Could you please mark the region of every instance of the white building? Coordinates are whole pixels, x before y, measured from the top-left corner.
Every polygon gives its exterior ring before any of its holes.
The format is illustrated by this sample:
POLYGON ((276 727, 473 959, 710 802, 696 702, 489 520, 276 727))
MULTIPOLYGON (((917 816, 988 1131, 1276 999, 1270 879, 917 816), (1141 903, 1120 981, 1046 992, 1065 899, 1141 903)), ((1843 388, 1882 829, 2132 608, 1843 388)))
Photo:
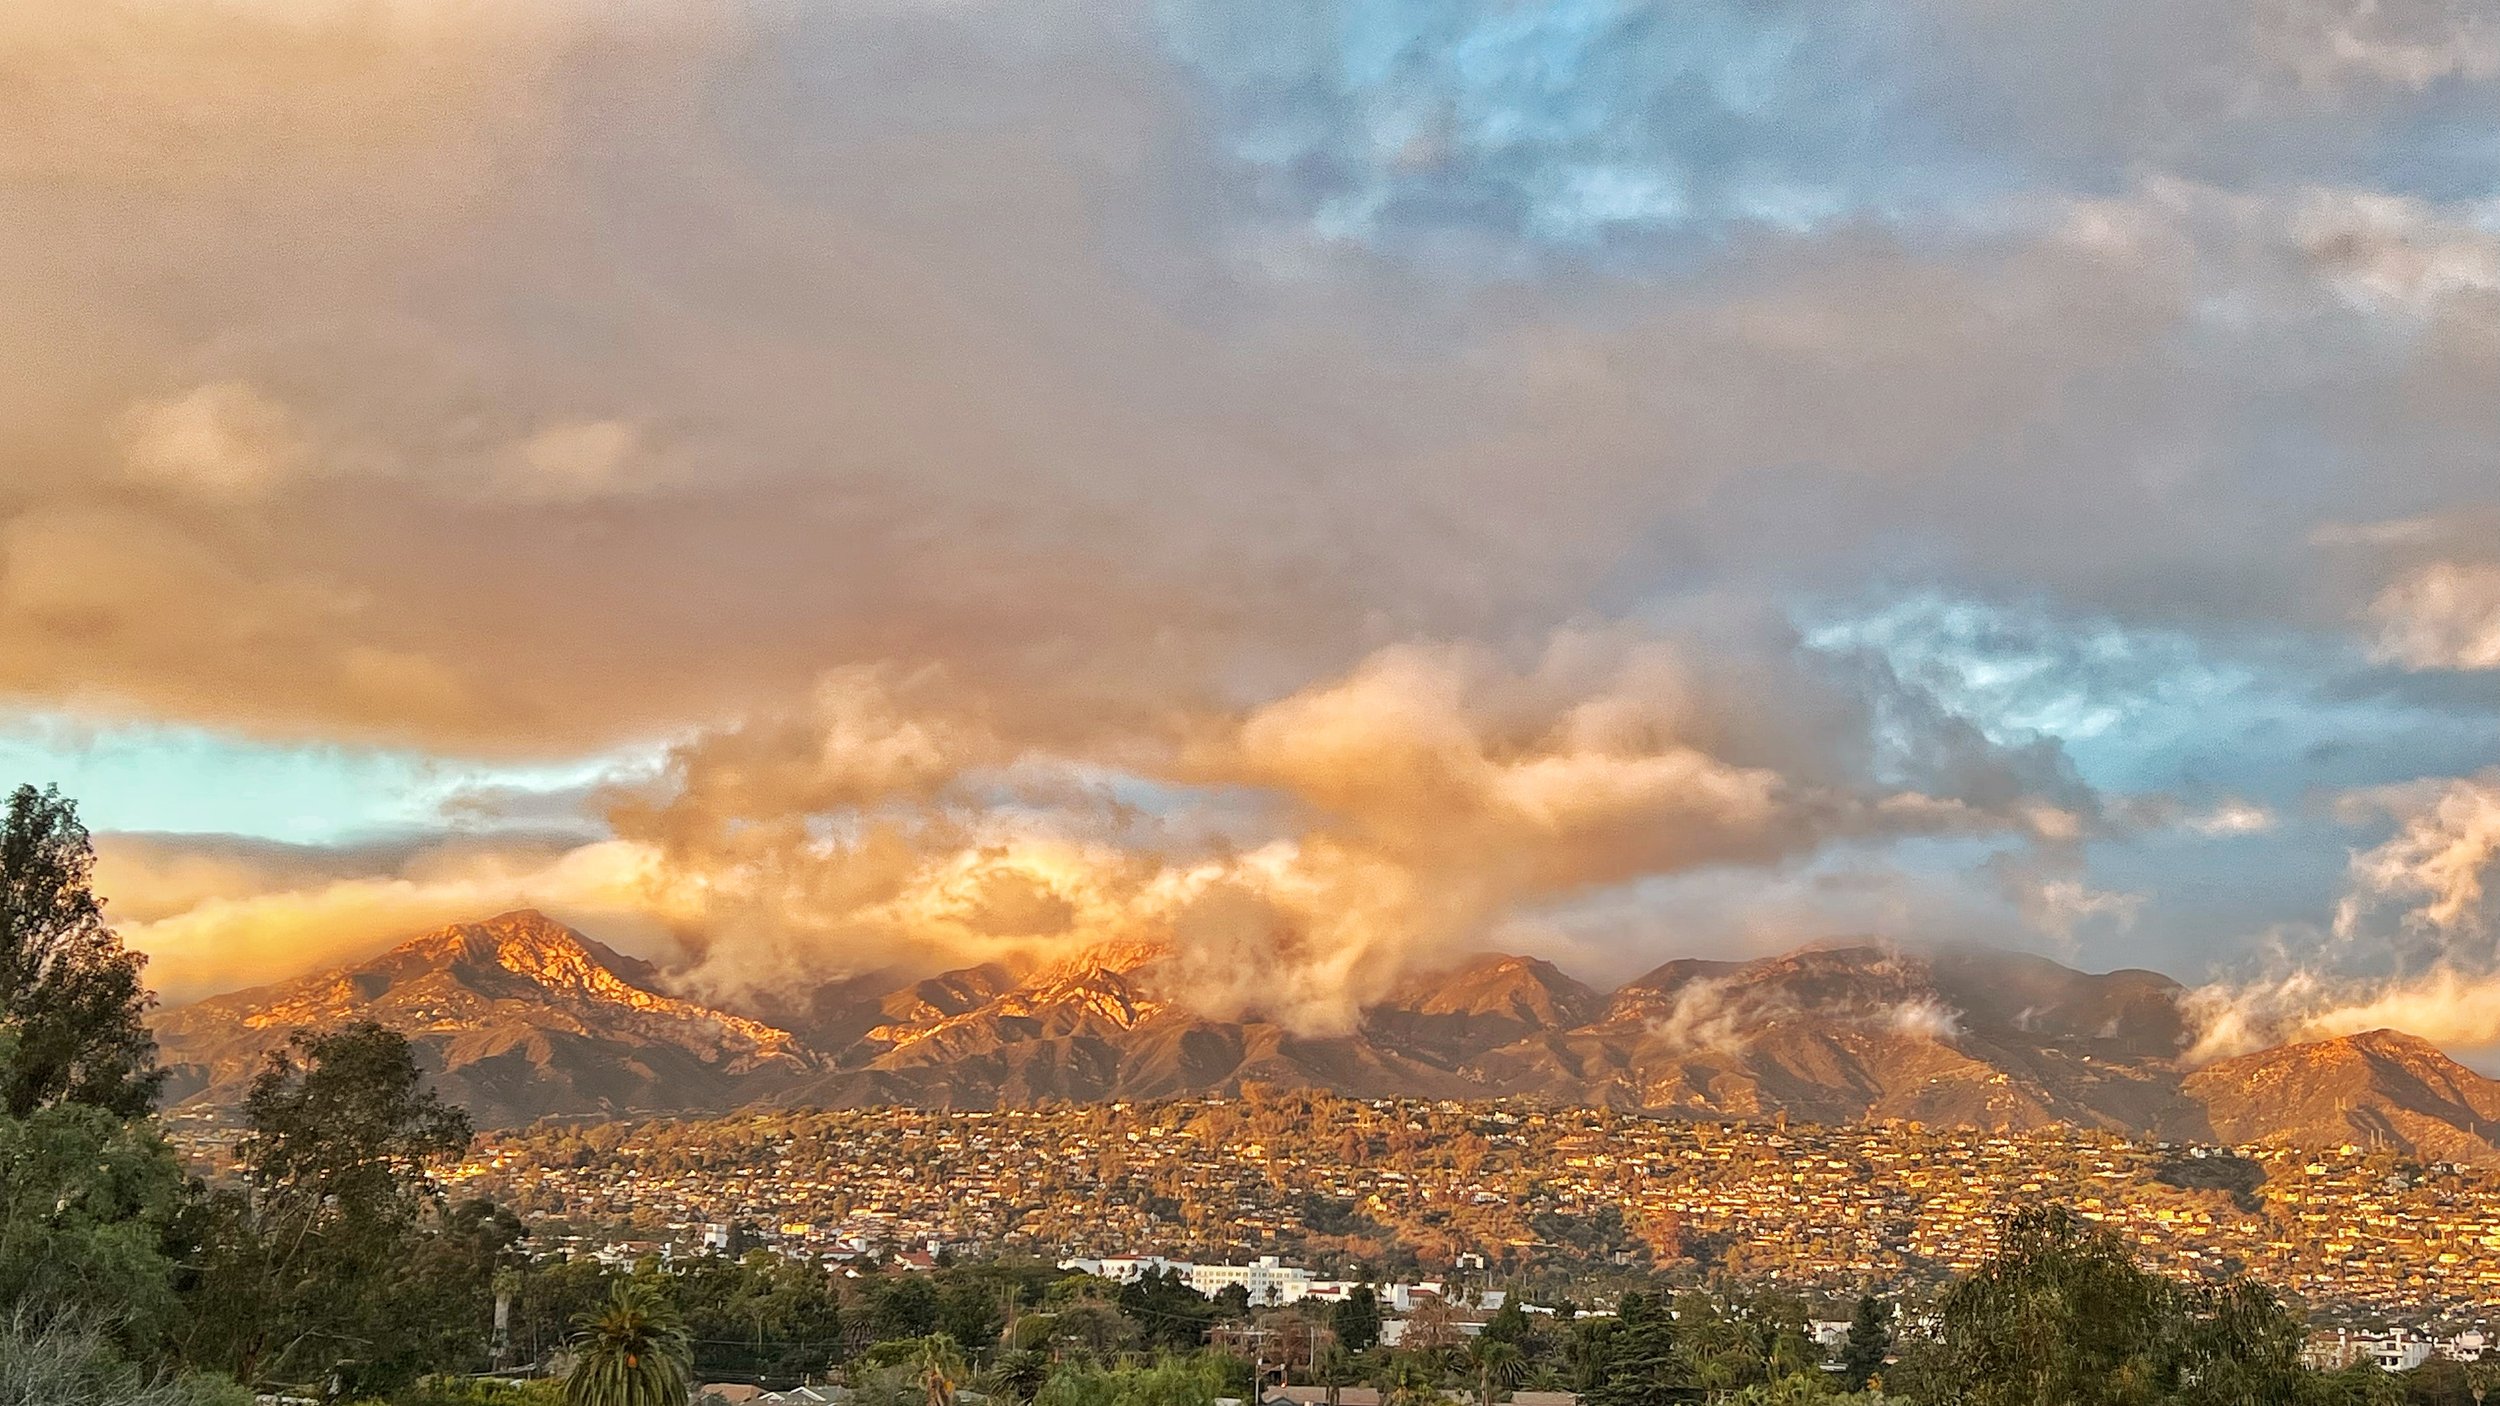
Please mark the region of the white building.
POLYGON ((1248 1264, 1200 1264, 1154 1256, 1099 1257, 1061 1260, 1060 1268, 1084 1273, 1122 1284, 1134 1283, 1150 1273, 1176 1272, 1190 1288, 1210 1299, 1230 1285, 1243 1288, 1254 1306, 1287 1305, 1314 1296, 1315 1281, 1307 1269, 1282 1264, 1277 1256, 1262 1256, 1248 1264))

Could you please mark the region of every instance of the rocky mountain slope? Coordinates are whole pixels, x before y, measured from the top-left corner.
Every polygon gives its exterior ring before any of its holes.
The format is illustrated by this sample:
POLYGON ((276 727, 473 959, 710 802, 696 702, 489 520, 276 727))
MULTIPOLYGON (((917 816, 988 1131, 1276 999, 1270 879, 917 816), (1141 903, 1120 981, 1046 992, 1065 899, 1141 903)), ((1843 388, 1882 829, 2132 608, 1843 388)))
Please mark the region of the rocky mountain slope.
POLYGON ((2192 1038, 2177 982, 2148 971, 2085 974, 2037 957, 1978 950, 1917 954, 1871 946, 1816 948, 1750 962, 1674 961, 1604 994, 1540 960, 1494 955, 1408 979, 1345 1034, 1315 1038, 1255 1018, 1212 1020, 1171 997, 1164 952, 1151 946, 1099 947, 1022 974, 993 964, 912 980, 859 976, 733 1013, 672 994, 664 974, 529 911, 426 934, 354 968, 230 995, 165 1014, 157 1027, 182 1100, 231 1101, 288 1032, 369 1016, 408 1031, 449 1092, 490 1125, 552 1114, 726 1109, 747 1104, 992 1106, 1231 1093, 1248 1082, 1317 1086, 1356 1096, 1529 1097, 1704 1118, 1901 1119, 1996 1129, 2068 1124, 2207 1140, 2375 1144, 2434 1156, 2500 1163, 2500 1088, 2421 1041, 2389 1032, 2271 1050, 2191 1071, 2179 1059, 2192 1038))
POLYGON ((2284 1046, 2216 1063, 2188 1075, 2183 1087, 2204 1121, 2183 1131, 2235 1142, 2264 1138, 2308 1145, 2380 1147, 2429 1159, 2500 1163, 2500 1083, 2460 1066, 2427 1041, 2395 1031, 2379 1030, 2329 1040, 2284 1046))
POLYGON ((816 1055, 786 1030, 668 994, 658 971, 530 910, 428 932, 354 967, 229 994, 162 1014, 155 1024, 162 1057, 172 1074, 167 1095, 181 1102, 236 1102, 272 1051, 298 1029, 321 1029, 368 1017, 407 1033, 443 1090, 483 1124, 518 1123, 547 1114, 724 1108, 804 1075, 818 1063, 816 1055))

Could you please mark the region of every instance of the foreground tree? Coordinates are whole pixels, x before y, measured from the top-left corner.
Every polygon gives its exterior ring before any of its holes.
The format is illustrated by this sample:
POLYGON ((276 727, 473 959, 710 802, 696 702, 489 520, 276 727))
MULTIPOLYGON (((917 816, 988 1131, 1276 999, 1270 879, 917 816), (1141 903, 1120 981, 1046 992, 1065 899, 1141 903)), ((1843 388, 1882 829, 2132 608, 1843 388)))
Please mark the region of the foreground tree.
POLYGON ((690 1392, 691 1347, 681 1318, 650 1285, 620 1282, 604 1308, 583 1318, 573 1342, 575 1365, 565 1384, 566 1406, 685 1406, 690 1392))
POLYGON ((5 1064, 0 1064, 0 1109, 19 1119, 52 1104, 75 1101, 130 1119, 148 1113, 163 1078, 144 1016, 151 1000, 139 977, 144 959, 126 950, 103 918, 102 903, 91 890, 94 850, 73 804, 54 790, 20 786, 10 797, 0 825, 0 1031, 12 1037, 5 1064))
MULTIPOLYGON (((180 1205, 184 1181, 174 1157, 148 1123, 127 1121, 99 1109, 67 1104, 37 1110, 23 1119, 0 1114, 0 1322, 39 1336, 61 1327, 72 1336, 108 1337, 125 1353, 144 1356, 156 1351, 170 1322, 172 1266, 162 1250, 180 1205)), ((0 1058, 5 1056, 7 1037, 0 1033, 0 1058)))
MULTIPOLYGON (((430 1170, 467 1147, 467 1118, 425 1087, 405 1037, 368 1021, 328 1035, 300 1035, 272 1057, 244 1101, 249 1132, 237 1151, 245 1186, 207 1198, 192 1213, 193 1273, 186 1286, 193 1311, 186 1348, 193 1361, 226 1369, 241 1381, 274 1380, 384 1391, 442 1364, 444 1311, 472 1312, 487 1302, 492 1271, 518 1226, 482 1213, 464 1224, 447 1222, 430 1170), (464 1248, 436 1241, 448 1230, 478 1241, 464 1248)), ((483 1320, 473 1336, 484 1347, 483 1320)))

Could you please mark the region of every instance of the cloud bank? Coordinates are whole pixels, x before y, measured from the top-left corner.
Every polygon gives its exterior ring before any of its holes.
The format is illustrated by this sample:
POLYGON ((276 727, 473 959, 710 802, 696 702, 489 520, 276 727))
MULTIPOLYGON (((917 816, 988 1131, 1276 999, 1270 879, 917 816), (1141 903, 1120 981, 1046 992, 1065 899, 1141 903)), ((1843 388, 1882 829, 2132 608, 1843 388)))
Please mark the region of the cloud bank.
POLYGON ((411 926, 525 900, 615 925, 718 990, 1138 938, 1173 946, 1192 1000, 1328 1028, 1408 965, 1541 934, 1621 971, 1659 950, 1852 936, 1984 938, 2200 970, 2289 925, 2335 930, 2297 965, 2328 985, 2482 980, 2450 896, 2487 865, 2463 834, 2500 716, 2500 501, 2500 175, 2486 138, 2500 36, 2469 2, 2117 4, 2061 15, 1977 5, 1297 4, 644 0, 636 5, 32 0, 0 28, 0 694, 21 710, 519 765, 665 751, 660 778, 621 777, 566 841, 450 815, 436 834, 284 861, 204 838, 120 843, 121 909, 172 996, 307 968, 411 926))

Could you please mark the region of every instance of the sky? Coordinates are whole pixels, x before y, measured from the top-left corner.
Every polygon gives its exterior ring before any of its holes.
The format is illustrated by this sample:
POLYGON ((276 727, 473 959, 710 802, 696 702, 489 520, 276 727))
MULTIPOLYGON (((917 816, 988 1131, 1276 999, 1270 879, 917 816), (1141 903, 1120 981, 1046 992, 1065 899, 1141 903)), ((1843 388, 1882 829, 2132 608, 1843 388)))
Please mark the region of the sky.
POLYGON ((1566 0, 25 0, 0 10, 0 770, 80 800, 114 916, 170 1004, 357 959, 420 927, 536 903, 717 997, 1137 941, 1171 949, 1176 990, 1203 1011, 1331 1031, 1407 973, 1483 950, 1533 952, 1606 982, 1677 955, 1746 955, 1852 939, 2025 948, 2091 969, 2152 966, 2197 986, 2205 1053, 2396 1023, 2489 1063, 2500 1047, 2500 196, 2500 15, 2476 0, 2220 0, 2208 5, 1566 0))

